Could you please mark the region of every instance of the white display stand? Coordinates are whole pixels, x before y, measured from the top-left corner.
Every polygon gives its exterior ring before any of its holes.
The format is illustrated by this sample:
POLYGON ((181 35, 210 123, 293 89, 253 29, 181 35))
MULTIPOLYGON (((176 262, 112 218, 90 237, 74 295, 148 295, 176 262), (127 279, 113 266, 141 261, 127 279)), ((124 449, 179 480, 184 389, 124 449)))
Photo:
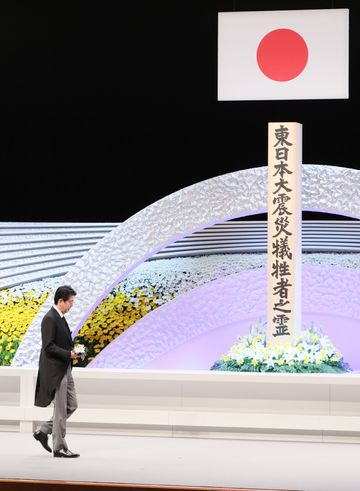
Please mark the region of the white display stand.
MULTIPOLYGON (((68 424, 68 432, 154 435, 240 438, 292 440, 360 442, 360 374, 283 374, 192 371, 115 370, 74 368, 73 372, 78 396, 79 408, 70 418, 68 424)), ((0 419, 1 429, 25 432, 32 432, 36 422, 48 419, 52 413, 52 407, 38 408, 33 405, 37 369, 31 368, 0 367, 0 419)))

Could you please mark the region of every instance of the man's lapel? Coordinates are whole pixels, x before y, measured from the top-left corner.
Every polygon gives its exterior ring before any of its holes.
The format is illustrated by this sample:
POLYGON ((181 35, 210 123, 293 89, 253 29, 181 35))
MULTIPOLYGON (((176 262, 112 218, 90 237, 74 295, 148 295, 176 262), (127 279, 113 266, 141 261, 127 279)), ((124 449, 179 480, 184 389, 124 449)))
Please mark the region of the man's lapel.
POLYGON ((61 324, 61 328, 66 332, 68 336, 72 343, 72 337, 71 332, 69 328, 68 324, 64 316, 62 318, 60 315, 57 311, 56 309, 52 309, 56 312, 58 321, 57 321, 60 326, 61 324))
POLYGON ((71 332, 65 317, 63 315, 62 320, 65 326, 65 328, 68 334, 71 341, 72 341, 72 337, 71 332))

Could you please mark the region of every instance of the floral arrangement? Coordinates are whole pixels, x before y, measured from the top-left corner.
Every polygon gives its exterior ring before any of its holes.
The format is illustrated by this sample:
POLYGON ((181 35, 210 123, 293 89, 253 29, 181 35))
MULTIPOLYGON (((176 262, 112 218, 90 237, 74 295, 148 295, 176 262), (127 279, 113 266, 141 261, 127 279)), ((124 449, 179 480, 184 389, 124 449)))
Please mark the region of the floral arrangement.
POLYGON ((83 344, 76 344, 74 347, 74 352, 77 356, 77 359, 79 359, 83 361, 85 360, 87 349, 83 344))
POLYGON ((234 344, 227 353, 214 363, 210 370, 257 372, 323 373, 337 373, 350 371, 350 367, 344 362, 342 354, 336 349, 327 336, 322 334, 322 329, 313 326, 300 332, 292 344, 278 345, 266 343, 266 339, 264 326, 259 323, 254 326, 250 326, 250 331, 248 335, 239 337, 239 341, 234 344))

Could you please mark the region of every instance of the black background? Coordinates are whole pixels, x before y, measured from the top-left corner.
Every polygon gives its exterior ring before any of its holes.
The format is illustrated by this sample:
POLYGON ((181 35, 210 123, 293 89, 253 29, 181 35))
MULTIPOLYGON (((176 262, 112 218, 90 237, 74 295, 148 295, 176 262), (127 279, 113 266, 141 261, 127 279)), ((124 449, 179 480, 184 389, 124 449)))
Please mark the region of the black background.
POLYGON ((267 165, 267 122, 272 121, 297 121, 303 124, 303 162, 360 168, 358 154, 359 64, 360 9, 358 1, 286 1, 168 0, 78 1, 38 0, 0 1, 0 56, 1 192, 0 221, 122 221, 151 203, 181 188, 207 178, 240 169, 267 165), (217 12, 222 11, 296 9, 310 8, 350 8, 350 100, 217 102, 217 12))

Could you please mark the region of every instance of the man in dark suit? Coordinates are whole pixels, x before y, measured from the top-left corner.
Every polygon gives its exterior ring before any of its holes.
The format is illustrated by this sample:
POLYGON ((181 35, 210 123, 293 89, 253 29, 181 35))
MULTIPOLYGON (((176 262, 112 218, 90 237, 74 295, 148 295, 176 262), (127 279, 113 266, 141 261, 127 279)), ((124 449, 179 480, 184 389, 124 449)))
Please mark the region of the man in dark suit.
POLYGON ((33 435, 47 451, 52 452, 48 442, 48 435, 52 433, 53 441, 53 457, 73 458, 79 457, 79 454, 71 452, 68 448, 65 438, 66 432, 66 422, 69 417, 77 408, 77 401, 74 383, 72 375, 72 360, 76 358, 71 333, 64 316, 72 307, 76 293, 72 287, 65 285, 57 289, 54 296, 54 304, 44 317, 41 324, 42 341, 35 395, 35 406, 45 407, 54 402, 54 409, 52 418, 41 425, 33 435))

